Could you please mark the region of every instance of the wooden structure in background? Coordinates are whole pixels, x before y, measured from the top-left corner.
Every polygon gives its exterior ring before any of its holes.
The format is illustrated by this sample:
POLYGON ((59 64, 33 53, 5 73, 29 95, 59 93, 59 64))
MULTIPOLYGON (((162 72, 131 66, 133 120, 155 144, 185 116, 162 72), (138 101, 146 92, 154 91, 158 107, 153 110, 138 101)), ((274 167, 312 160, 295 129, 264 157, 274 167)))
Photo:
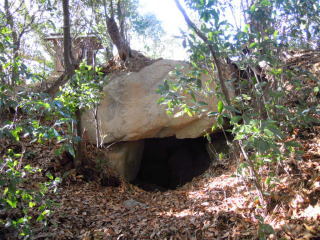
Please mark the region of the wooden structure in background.
MULTIPOLYGON (((82 59, 86 59, 86 63, 89 65, 94 65, 95 61, 96 54, 98 50, 103 48, 100 40, 96 36, 92 35, 86 35, 84 36, 80 36, 73 39, 72 44, 73 47, 72 52, 73 56, 77 61, 81 61, 82 59)), ((56 55, 55 60, 55 72, 64 72, 63 55, 63 35, 59 34, 52 34, 44 40, 54 43, 53 44, 54 50, 56 55)))

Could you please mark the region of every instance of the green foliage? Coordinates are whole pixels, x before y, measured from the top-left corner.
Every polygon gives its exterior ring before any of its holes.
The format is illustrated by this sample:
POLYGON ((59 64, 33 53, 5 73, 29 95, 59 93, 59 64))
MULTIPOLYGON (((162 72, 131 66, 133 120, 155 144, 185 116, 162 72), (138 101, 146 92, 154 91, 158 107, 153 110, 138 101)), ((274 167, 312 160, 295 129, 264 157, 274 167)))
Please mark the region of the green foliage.
MULTIPOLYGON (((12 39, 12 30, 7 27, 2 26, 0 25, 0 80, 2 83, 11 84, 13 83, 12 76, 12 72, 15 71, 20 72, 20 74, 24 74, 25 75, 27 74, 26 70, 26 66, 23 64, 19 58, 13 59, 11 52, 7 50, 10 49, 14 48, 14 43, 12 39)), ((1 25, 1 16, 0 18, 0 23, 1 25)))
POLYGON ((29 176, 41 171, 40 169, 32 167, 29 165, 21 166, 22 156, 23 155, 15 153, 9 149, 8 154, 4 156, 2 160, 0 160, 0 189, 1 193, 0 198, 0 207, 7 216, 6 219, 0 219, 0 227, 8 228, 12 227, 18 230, 19 234, 19 239, 29 239, 32 233, 32 226, 41 223, 44 227, 47 223, 47 217, 51 213, 50 209, 52 206, 53 202, 45 197, 48 192, 56 192, 57 187, 60 182, 60 178, 54 178, 49 175, 49 182, 41 183, 38 186, 30 187, 27 181, 29 176))
POLYGON ((161 25, 161 22, 157 19, 155 15, 152 14, 140 15, 137 14, 131 21, 133 33, 133 39, 138 40, 143 46, 145 52, 153 58, 160 57, 162 52, 165 47, 161 40, 162 36, 164 35, 164 31, 161 25))
POLYGON ((276 3, 277 8, 281 10, 279 16, 278 22, 283 21, 283 20, 289 23, 286 31, 284 36, 281 36, 283 42, 294 47, 314 48, 319 47, 320 29, 320 4, 318 0, 299 1, 299 0, 294 1, 290 1, 278 0, 276 3))
MULTIPOLYGON (((15 228, 19 234, 18 239, 30 239, 34 228, 40 224, 44 227, 47 223, 47 218, 51 212, 51 207, 53 203, 47 195, 50 192, 56 192, 60 179, 48 175, 50 181, 46 182, 41 182, 36 186, 29 186, 28 179, 33 175, 38 174, 41 170, 24 163, 24 153, 15 152, 7 148, 7 154, 0 157, 0 208, 7 217, 0 221, 0 228, 15 228)), ((1 114, 5 117, 0 127, 0 138, 8 140, 18 145, 22 142, 29 141, 31 144, 36 142, 41 143, 48 141, 54 141, 58 143, 66 142, 63 146, 70 144, 70 137, 67 133, 63 132, 62 124, 68 125, 72 120, 68 111, 60 102, 50 100, 47 96, 40 94, 21 91, 17 93, 5 84, 0 87, 0 94, 1 114), (53 120, 53 124, 49 126, 43 123, 45 121, 49 122, 53 120)))
POLYGON ((16 115, 20 114, 25 116, 20 119, 14 117, 13 120, 7 119, 1 127, 0 130, 0 137, 5 137, 18 142, 22 139, 29 139, 30 143, 38 142, 39 143, 43 143, 46 141, 55 141, 59 143, 71 144, 72 140, 71 129, 70 127, 73 121, 72 114, 70 110, 61 103, 63 102, 56 100, 52 100, 48 97, 42 94, 26 92, 21 92, 16 96, 7 88, 3 87, 4 91, 2 91, 2 103, 11 103, 1 110, 8 113, 14 109, 16 115), (48 126, 42 123, 42 121, 52 122, 52 124, 48 126), (67 132, 63 131, 67 128, 67 132))
MULTIPOLYGON (((23 148, 24 142, 35 143, 43 143, 47 141, 54 141, 58 143, 65 143, 63 146, 70 144, 72 136, 63 130, 73 121, 70 110, 64 106, 60 101, 53 100, 44 94, 29 92, 21 90, 19 91, 12 86, 12 73, 18 69, 20 78, 15 80, 14 84, 18 84, 22 82, 20 79, 26 76, 33 77, 27 68, 21 62, 16 59, 13 62, 10 55, 10 50, 14 48, 11 31, 1 25, 0 32, 1 43, 0 46, 0 75, 1 79, 0 90, 0 112, 1 116, 0 137, 23 148)), ((60 179, 48 174, 48 181, 43 181, 32 187, 28 181, 33 176, 39 176, 41 170, 24 163, 24 152, 16 152, 11 149, 7 149, 6 154, 0 157, 0 206, 1 212, 5 218, 0 219, 0 228, 15 229, 17 239, 30 239, 35 227, 45 227, 47 223, 47 219, 51 212, 51 208, 53 203, 48 196, 49 192, 56 192, 60 179)))
MULTIPOLYGON (((163 104, 167 105, 167 113, 172 115, 174 111, 176 116, 182 115, 186 113, 190 116, 194 115, 195 113, 199 113, 203 112, 208 104, 200 100, 205 96, 207 96, 213 91, 206 85, 202 88, 201 76, 206 73, 201 70, 195 69, 194 71, 186 72, 183 66, 178 66, 176 71, 172 72, 172 77, 177 78, 177 81, 166 80, 163 85, 159 86, 157 92, 163 96, 158 100, 158 104, 163 104), (190 101, 186 102, 186 97, 190 95, 190 101), (174 110, 177 106, 180 109, 177 111, 174 110)), ((210 84, 208 81, 206 84, 210 84)))
MULTIPOLYGON (((240 164, 238 173, 255 180, 258 189, 263 196, 274 187, 277 182, 276 168, 290 153, 296 154, 299 147, 297 143, 286 140, 286 133, 298 127, 310 127, 314 123, 319 121, 313 116, 319 112, 319 104, 316 97, 317 88, 305 87, 305 80, 319 81, 311 73, 301 69, 290 69, 282 67, 281 53, 289 48, 284 48, 283 37, 287 42, 298 37, 303 38, 303 30, 297 35, 281 31, 274 23, 286 17, 291 21, 293 16, 287 10, 294 5, 301 18, 306 18, 311 13, 306 13, 296 1, 280 1, 258 0, 252 5, 243 10, 250 21, 241 28, 233 28, 231 22, 224 18, 222 13, 226 7, 221 0, 202 0, 192 1, 186 0, 186 5, 197 13, 200 31, 209 39, 207 43, 200 40, 194 31, 188 34, 184 33, 182 37, 185 45, 191 54, 191 62, 194 69, 189 73, 183 72, 178 69, 175 73, 175 80, 169 79, 160 86, 158 91, 162 96, 158 103, 167 105, 168 113, 175 116, 179 116, 185 113, 189 115, 206 113, 209 117, 215 118, 216 124, 211 128, 214 130, 223 128, 225 123, 224 119, 228 119, 231 126, 235 141, 241 148, 246 161, 240 164), (228 84, 235 83, 238 87, 238 95, 232 100, 230 105, 226 104, 225 99, 216 78, 212 78, 216 83, 214 89, 210 88, 211 79, 206 83, 201 83, 199 73, 213 75, 212 73, 217 70, 211 59, 208 44, 211 45, 220 61, 224 62, 224 58, 232 59, 242 76, 232 76, 223 80, 228 84), (203 101, 203 96, 215 96, 218 100, 215 110, 208 108, 209 104, 203 101), (302 101, 289 104, 288 100, 298 95, 302 101), (262 177, 259 173, 268 169, 267 176, 262 177), (264 66, 264 73, 260 70, 262 65, 264 66), (284 14, 280 18, 276 13, 284 14), (293 88, 287 88, 289 84, 293 88)), ((266 225, 261 225, 261 237, 268 229, 266 225)), ((313 30, 318 17, 310 19, 313 30)), ((312 12, 318 11, 317 3, 314 3, 312 12)), ((309 49, 315 47, 310 45, 309 49)))
POLYGON ((259 240, 267 240, 269 235, 274 234, 275 234, 275 232, 272 226, 268 224, 264 223, 264 219, 260 216, 256 216, 256 217, 259 221, 258 236, 259 240))
POLYGON ((98 103, 102 96, 102 89, 105 83, 103 76, 99 68, 95 68, 95 69, 91 66, 84 64, 86 63, 81 63, 79 68, 76 73, 69 82, 62 90, 61 94, 56 99, 61 102, 67 109, 74 113, 78 109, 85 109, 91 108, 98 103))
MULTIPOLYGON (((67 151, 75 157, 74 143, 80 140, 74 133, 75 111, 96 106, 100 99, 103 82, 102 74, 98 68, 81 64, 73 77, 55 100, 45 94, 23 90, 23 88, 9 86, 12 82, 12 72, 18 69, 20 78, 16 80, 15 84, 23 83, 19 80, 26 76, 30 78, 38 77, 32 74, 19 60, 11 61, 10 51, 13 47, 11 30, 0 25, 0 74, 1 79, 0 92, 0 112, 2 116, 0 128, 0 137, 23 147, 26 141, 30 144, 52 142, 58 144, 57 154, 67 151)), ((7 149, 8 153, 0 158, 0 208, 6 215, 6 219, 1 219, 0 228, 16 229, 19 234, 16 238, 31 239, 35 226, 39 227, 39 223, 45 228, 47 220, 51 213, 52 202, 48 196, 48 192, 56 192, 60 180, 47 173, 48 182, 41 182, 35 186, 29 186, 27 180, 34 176, 39 177, 40 169, 32 167, 24 162, 24 152, 20 153, 7 149)))

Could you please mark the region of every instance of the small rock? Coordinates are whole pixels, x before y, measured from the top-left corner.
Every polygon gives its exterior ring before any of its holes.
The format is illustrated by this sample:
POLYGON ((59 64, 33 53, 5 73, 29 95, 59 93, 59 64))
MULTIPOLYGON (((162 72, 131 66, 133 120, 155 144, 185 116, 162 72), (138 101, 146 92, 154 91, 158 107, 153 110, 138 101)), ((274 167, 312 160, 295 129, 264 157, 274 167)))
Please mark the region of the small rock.
POLYGON ((126 208, 134 208, 138 206, 139 207, 145 207, 143 208, 147 207, 147 205, 132 199, 131 199, 124 201, 123 204, 126 208))

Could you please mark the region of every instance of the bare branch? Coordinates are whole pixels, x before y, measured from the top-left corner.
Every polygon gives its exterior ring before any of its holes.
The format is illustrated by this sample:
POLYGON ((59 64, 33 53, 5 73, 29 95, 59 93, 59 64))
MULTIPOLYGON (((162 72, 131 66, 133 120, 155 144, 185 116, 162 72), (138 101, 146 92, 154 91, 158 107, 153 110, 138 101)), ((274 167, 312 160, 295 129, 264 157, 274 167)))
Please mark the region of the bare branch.
POLYGON ((217 49, 217 47, 212 44, 208 39, 197 27, 191 20, 182 6, 179 1, 180 0, 175 0, 175 2, 178 8, 182 14, 187 24, 190 28, 194 30, 194 31, 203 41, 207 45, 209 49, 215 64, 217 68, 217 70, 220 86, 221 84, 221 89, 225 97, 225 99, 228 105, 231 103, 229 93, 226 86, 224 76, 223 78, 222 69, 222 64, 215 49, 217 49))
POLYGON ((114 18, 114 11, 113 4, 113 0, 110 0, 110 6, 111 18, 114 18))
POLYGON ((104 8, 104 12, 106 20, 108 21, 109 18, 110 20, 110 18, 107 13, 106 4, 106 0, 103 0, 104 8))

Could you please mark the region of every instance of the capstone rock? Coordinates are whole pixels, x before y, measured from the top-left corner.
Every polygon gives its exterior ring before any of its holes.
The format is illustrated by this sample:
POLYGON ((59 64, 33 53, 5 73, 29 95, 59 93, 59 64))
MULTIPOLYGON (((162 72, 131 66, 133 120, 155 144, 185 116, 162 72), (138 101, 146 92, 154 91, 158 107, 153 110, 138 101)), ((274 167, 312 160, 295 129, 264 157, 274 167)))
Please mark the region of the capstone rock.
MULTIPOLYGON (((188 69, 187 63, 181 61, 169 60, 160 60, 136 72, 122 73, 111 77, 110 82, 103 88, 104 96, 100 103, 98 108, 97 121, 99 125, 100 135, 101 141, 106 144, 114 142, 127 141, 132 141, 149 138, 160 138, 174 136, 177 138, 195 138, 203 135, 205 131, 211 128, 214 120, 207 117, 206 114, 191 117, 186 114, 178 116, 168 116, 166 112, 165 106, 157 104, 160 96, 156 91, 166 78, 174 81, 175 76, 169 73, 174 70, 177 66, 182 66, 188 69)), ((82 123, 85 138, 92 143, 96 143, 96 122, 92 110, 89 110, 82 115, 82 123)), ((216 101, 213 95, 204 100, 208 102, 211 111, 216 111, 216 101)), ((208 80, 209 76, 204 76, 202 80, 208 80)))

